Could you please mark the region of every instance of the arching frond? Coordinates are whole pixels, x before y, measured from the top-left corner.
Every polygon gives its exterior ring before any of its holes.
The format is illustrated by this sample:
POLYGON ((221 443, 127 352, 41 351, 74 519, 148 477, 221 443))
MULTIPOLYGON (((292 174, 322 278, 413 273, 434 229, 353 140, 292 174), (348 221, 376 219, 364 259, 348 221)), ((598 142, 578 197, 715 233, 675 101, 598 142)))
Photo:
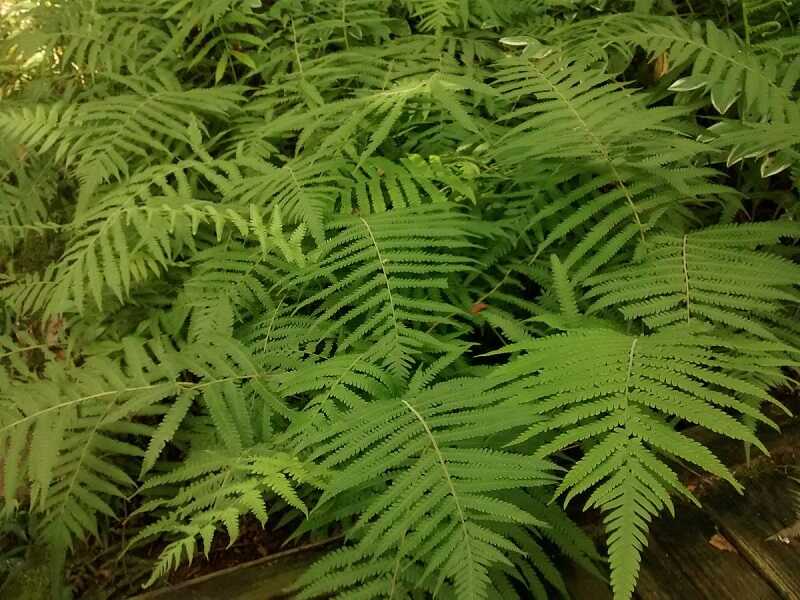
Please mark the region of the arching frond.
POLYGON ((650 521, 665 509, 675 513, 671 493, 691 498, 668 461, 672 459, 690 462, 741 489, 730 471, 705 447, 675 429, 673 419, 693 423, 723 435, 755 445, 765 451, 750 429, 728 411, 774 425, 754 405, 772 400, 764 390, 736 372, 746 363, 742 362, 735 369, 727 365, 724 355, 728 350, 746 355, 750 372, 769 369, 774 357, 786 350, 782 344, 714 338, 701 330, 684 327, 668 329, 650 336, 633 336, 606 330, 584 330, 517 343, 504 350, 523 354, 493 374, 498 384, 516 390, 518 401, 528 408, 528 424, 516 439, 517 444, 536 439, 534 456, 545 458, 577 443, 592 442, 582 458, 573 465, 559 485, 556 493, 568 502, 585 492, 589 494, 584 508, 597 508, 604 512, 615 597, 628 598, 633 594, 650 521))
POLYGON ((782 237, 799 237, 800 229, 796 223, 779 221, 758 224, 719 226, 681 236, 669 235, 657 236, 650 240, 643 262, 618 269, 589 279, 585 283, 593 288, 584 297, 594 300, 589 309, 590 314, 611 306, 621 311, 626 319, 642 319, 649 328, 656 329, 679 322, 710 322, 768 339, 776 339, 784 334, 780 319, 786 309, 800 302, 800 296, 795 288, 800 282, 800 268, 792 262, 777 255, 758 251, 759 247, 776 244, 782 237))
POLYGON ((472 247, 469 219, 451 205, 433 204, 366 215, 347 216, 330 221, 330 237, 320 249, 314 268, 294 281, 295 286, 313 286, 319 288, 299 306, 316 307, 316 323, 310 334, 319 340, 335 337, 340 352, 347 352, 366 343, 381 345, 384 359, 380 361, 393 375, 408 375, 416 356, 422 351, 441 350, 447 346, 424 331, 421 326, 443 319, 447 322, 455 309, 445 301, 433 299, 430 290, 447 290, 451 275, 468 272, 473 262, 466 254, 472 247))
POLYGON ((499 161, 529 172, 533 166, 542 186, 560 185, 568 188, 558 199, 544 207, 527 224, 528 229, 549 219, 557 220, 537 248, 537 255, 577 231, 583 231, 581 239, 562 261, 569 270, 579 266, 575 274, 576 281, 584 279, 638 240, 643 242, 664 215, 676 212, 684 204, 704 194, 713 194, 722 190, 707 179, 710 171, 695 167, 692 161, 704 148, 675 127, 675 119, 681 112, 671 108, 648 108, 635 93, 610 80, 608 74, 582 67, 580 63, 565 59, 552 50, 540 51, 530 45, 521 57, 507 60, 497 78, 503 97, 518 106, 504 117, 512 127, 497 144, 496 153, 499 161))
POLYGON ((413 587, 439 591, 445 583, 453 585, 449 598, 490 598, 496 593, 489 572, 493 566, 510 565, 508 556, 525 551, 500 534, 496 527, 511 523, 531 527, 546 525, 505 496, 507 491, 546 484, 550 479, 550 465, 543 461, 506 452, 470 448, 470 441, 479 430, 482 435, 515 417, 502 409, 502 396, 486 392, 479 380, 454 380, 412 395, 355 409, 337 425, 305 441, 326 468, 335 469, 317 512, 346 491, 367 482, 382 491, 353 508, 359 519, 351 535, 355 545, 322 559, 304 575, 304 598, 335 592, 346 594, 349 590, 371 598, 408 593, 413 587))
POLYGON ((783 57, 768 46, 763 48, 749 47, 734 31, 721 29, 711 21, 697 21, 689 22, 676 18, 622 15, 581 21, 574 29, 567 27, 558 35, 574 52, 589 51, 596 53, 604 44, 623 49, 629 57, 636 46, 648 51, 652 59, 662 55, 668 58, 672 83, 670 90, 677 92, 693 92, 699 94, 710 94, 711 103, 719 113, 726 114, 735 104, 744 119, 750 121, 768 120, 784 123, 796 121, 799 115, 796 98, 796 89, 800 73, 800 57, 792 56, 783 57))
POLYGON ((303 513, 308 512, 295 487, 305 484, 321 485, 317 469, 310 470, 296 458, 267 446, 255 446, 238 453, 216 448, 196 449, 177 470, 150 478, 141 491, 164 490, 157 499, 144 504, 138 512, 164 514, 159 520, 141 530, 129 544, 134 545, 154 536, 166 536, 171 540, 162 551, 149 580, 149 585, 186 562, 191 563, 196 553, 199 540, 203 552, 207 557, 218 528, 223 527, 232 546, 240 534, 240 519, 250 513, 264 526, 267 522, 269 510, 265 494, 303 513))
POLYGON ((224 116, 230 113, 241 100, 241 88, 220 86, 212 89, 181 89, 180 84, 171 74, 160 72, 158 77, 113 77, 125 92, 81 103, 45 105, 9 111, 0 111, 0 131, 42 154, 53 149, 56 161, 74 166, 79 177, 89 184, 89 191, 93 191, 100 183, 129 177, 131 162, 144 166, 172 160, 178 143, 198 150, 202 145, 203 116, 224 116))

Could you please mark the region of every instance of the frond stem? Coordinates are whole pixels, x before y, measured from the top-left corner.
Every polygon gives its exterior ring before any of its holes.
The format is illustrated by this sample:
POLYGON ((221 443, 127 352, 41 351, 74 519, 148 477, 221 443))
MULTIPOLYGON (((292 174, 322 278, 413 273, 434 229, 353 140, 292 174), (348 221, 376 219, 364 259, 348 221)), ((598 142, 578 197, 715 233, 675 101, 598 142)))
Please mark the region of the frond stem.
POLYGON ((590 142, 610 169, 613 177, 622 191, 632 211, 636 223, 639 229, 642 242, 646 242, 645 235, 645 230, 632 196, 623 179, 612 160, 607 147, 595 134, 573 104, 549 78, 540 70, 533 66, 532 68, 536 71, 541 79, 546 82, 552 92, 557 95, 578 122, 585 133, 590 142))
POLYGON ((372 230, 367 221, 362 217, 359 218, 366 228, 376 252, 379 261, 386 285, 390 307, 392 313, 392 317, 396 339, 399 341, 400 336, 395 304, 389 278, 385 266, 385 262, 372 230))
POLYGON ((690 286, 688 268, 687 251, 688 239, 688 235, 684 235, 682 245, 682 264, 684 279, 684 289, 686 300, 686 317, 687 323, 691 322, 690 295, 690 286))
POLYGON ((633 340, 630 348, 627 369, 625 385, 624 407, 626 424, 629 419, 630 384, 631 380, 636 347, 638 343, 639 339, 638 337, 633 340))
POLYGON ((183 382, 167 382, 100 392, 61 403, 38 411, 0 428, 0 433, 3 433, 25 423, 35 420, 46 414, 89 401, 122 394, 156 389, 160 387, 169 387, 174 386, 179 389, 189 390, 202 389, 217 384, 234 381, 241 381, 264 378, 268 376, 260 373, 240 376, 228 377, 203 383, 183 382))
POLYGON ((425 430, 445 477, 450 492, 454 500, 457 509, 463 532, 468 555, 469 555, 469 561, 472 562, 472 550, 469 541, 469 535, 467 529, 466 518, 443 455, 437 442, 431 430, 423 416, 406 400, 402 399, 401 401, 412 413, 420 422, 425 430))

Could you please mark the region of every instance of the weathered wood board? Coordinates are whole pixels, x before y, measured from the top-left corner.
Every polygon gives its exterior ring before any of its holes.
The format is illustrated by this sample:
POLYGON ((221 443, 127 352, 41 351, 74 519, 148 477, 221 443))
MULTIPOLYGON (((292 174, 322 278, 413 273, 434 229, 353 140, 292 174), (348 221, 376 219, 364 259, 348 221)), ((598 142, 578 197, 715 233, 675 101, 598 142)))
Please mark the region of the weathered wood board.
POLYGON ((288 591, 305 569, 324 554, 327 545, 298 552, 291 551, 200 577, 181 584, 134 597, 129 600, 276 600, 289 597, 288 591))
POLYGON ((777 590, 781 597, 794 600, 800 598, 800 538, 787 544, 775 539, 768 539, 782 529, 792 524, 796 518, 789 488, 790 483, 785 474, 779 471, 766 473, 751 481, 747 481, 744 495, 740 496, 733 491, 722 490, 706 499, 704 508, 720 529, 752 567, 777 590))
POLYGON ((725 550, 726 541, 708 515, 692 505, 682 505, 676 508, 679 517, 674 520, 668 517, 659 519, 652 528, 649 545, 644 557, 637 594, 641 600, 778 600, 779 596, 772 588, 750 565, 744 557, 733 549, 725 550), (712 538, 716 542, 717 547, 711 543, 712 538))

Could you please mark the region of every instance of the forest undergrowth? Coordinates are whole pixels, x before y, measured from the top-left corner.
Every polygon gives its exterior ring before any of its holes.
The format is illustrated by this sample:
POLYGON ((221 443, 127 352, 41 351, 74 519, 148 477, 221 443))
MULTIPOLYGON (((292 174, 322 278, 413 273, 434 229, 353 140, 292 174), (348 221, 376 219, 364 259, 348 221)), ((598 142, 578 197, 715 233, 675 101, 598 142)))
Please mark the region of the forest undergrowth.
POLYGON ((759 436, 794 387, 800 337, 798 239, 800 4, 787 0, 17 0, 0 2, 0 578, 3 598, 27 585, 29 598, 118 598, 166 581, 171 573, 246 536, 264 535, 285 548, 342 535, 342 543, 312 566, 297 585, 297 598, 568 598, 565 559, 608 581, 617 600, 632 598, 652 519, 696 500, 678 476, 686 465, 742 489, 729 468, 685 431, 698 426, 764 452, 759 436), (582 510, 598 514, 605 534, 598 545, 575 522, 582 510))

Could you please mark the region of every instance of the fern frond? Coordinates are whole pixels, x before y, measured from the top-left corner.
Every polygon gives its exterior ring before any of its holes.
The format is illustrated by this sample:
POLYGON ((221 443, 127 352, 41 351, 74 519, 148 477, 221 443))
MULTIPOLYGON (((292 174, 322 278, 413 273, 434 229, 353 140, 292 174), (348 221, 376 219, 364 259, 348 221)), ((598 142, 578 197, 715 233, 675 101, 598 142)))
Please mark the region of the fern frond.
POLYGON ((486 392, 478 379, 462 379, 447 382, 397 400, 375 402, 351 411, 346 418, 306 440, 305 444, 327 469, 337 469, 322 497, 320 510, 339 495, 364 484, 380 486, 381 492, 360 504, 358 521, 352 535, 357 545, 320 561, 304 575, 302 597, 308 598, 333 592, 364 594, 365 598, 391 594, 393 590, 414 587, 436 591, 445 582, 452 582, 455 598, 491 598, 492 582, 488 571, 495 565, 510 564, 507 555, 523 552, 495 529, 495 524, 517 524, 533 527, 545 525, 504 497, 505 491, 548 484, 550 465, 544 461, 511 453, 470 447, 475 436, 491 435, 515 416, 502 411, 502 396, 486 392), (413 573, 419 578, 414 585, 407 577, 413 573), (424 569, 420 576, 414 565, 424 569))
POLYGON ((42 380, 13 384, 4 400, 0 427, 0 445, 8 450, 4 456, 4 500, 7 506, 16 506, 18 490, 24 486, 30 489, 29 507, 41 514, 40 527, 44 536, 57 548, 70 548, 73 541, 91 533, 97 534, 97 515, 114 516, 108 499, 124 497, 123 490, 133 485, 132 478, 113 461, 121 456, 141 457, 142 452, 138 446, 125 439, 124 434, 147 435, 147 426, 131 423, 130 419, 156 407, 176 390, 167 368, 149 358, 141 346, 130 340, 126 347, 129 367, 125 371, 106 357, 96 357, 87 361, 78 373, 57 360, 50 362, 42 380))
POLYGON ((509 102, 525 104, 503 117, 513 125, 497 145, 497 159, 518 169, 541 168, 541 185, 549 187, 576 179, 558 200, 544 207, 528 224, 529 228, 553 218, 561 221, 547 228, 548 234, 538 246, 537 255, 577 230, 584 230, 581 239, 563 260, 564 266, 571 270, 580 264, 573 277, 579 282, 604 265, 637 240, 645 241, 648 233, 662 217, 699 195, 718 193, 723 189, 707 180, 710 171, 692 166, 692 159, 704 150, 703 145, 689 139, 671 124, 679 112, 669 107, 647 108, 635 93, 611 81, 606 73, 585 68, 578 62, 565 59, 555 52, 539 57, 523 53, 521 57, 506 60, 498 78, 503 97, 509 102))
POLYGON ((315 431, 322 425, 320 418, 325 422, 336 421, 343 413, 363 407, 370 401, 386 398, 390 395, 390 383, 384 371, 375 366, 374 362, 379 362, 381 355, 372 348, 356 354, 340 354, 316 363, 308 361, 296 370, 282 377, 280 393, 286 398, 303 394, 309 394, 311 398, 309 402, 304 408, 303 414, 293 426, 299 429, 301 435, 315 431))
POLYGON ((150 478, 140 490, 150 492, 162 490, 158 498, 145 504, 139 511, 143 513, 162 512, 163 516, 156 522, 142 529, 130 543, 129 547, 155 536, 176 537, 161 552, 146 586, 152 585, 155 581, 186 562, 191 563, 197 550, 197 539, 201 544, 203 553, 208 556, 213 540, 221 526, 226 531, 230 546, 238 539, 240 519, 247 514, 255 516, 263 526, 267 523, 269 509, 266 498, 267 494, 306 514, 306 507, 295 489, 304 484, 320 485, 322 475, 316 467, 309 468, 296 458, 266 446, 254 446, 237 453, 217 448, 200 449, 193 452, 180 467, 169 473, 150 478))
POLYGON ((680 236, 664 234, 651 238, 643 261, 590 278, 585 283, 592 288, 584 297, 594 301, 587 311, 594 314, 610 307, 618 308, 627 320, 640 319, 651 329, 657 329, 679 322, 709 322, 769 339, 780 337, 782 328, 776 321, 788 306, 800 302, 800 298, 795 287, 800 281, 800 267, 781 256, 758 251, 760 247, 777 244, 781 238, 800 237, 800 228, 789 220, 754 224, 718 226, 680 236))
MULTIPOLYGON (((360 90, 358 94, 334 99, 330 101, 320 98, 308 109, 298 110, 296 104, 277 118, 244 120, 239 144, 249 145, 253 138, 270 138, 297 133, 297 152, 303 150, 315 157, 340 156, 344 151, 360 165, 376 153, 398 129, 406 130, 427 118, 440 125, 448 124, 456 128, 461 134, 481 139, 481 126, 488 126, 470 108, 471 97, 490 97, 495 94, 492 88, 460 73, 448 74, 428 67, 420 74, 418 65, 414 64, 405 72, 394 73, 396 59, 385 63, 392 76, 388 82, 385 77, 380 79, 381 88, 372 90, 360 90), (367 129, 365 123, 372 124, 367 129)), ((270 98, 266 106, 256 101, 253 105, 262 115, 266 108, 275 111, 274 98, 270 98)), ((298 102, 305 102, 302 87, 298 87, 298 102)), ((291 89, 299 84, 293 80, 291 89)))
POLYGON ((272 229, 268 232, 255 218, 250 224, 255 230, 252 236, 261 231, 260 248, 232 241, 198 252, 191 260, 193 267, 191 275, 184 284, 184 290, 176 305, 187 312, 184 318, 189 319, 189 340, 200 339, 207 333, 233 332, 234 326, 251 325, 254 319, 261 319, 264 313, 273 314, 281 309, 279 284, 298 267, 287 260, 295 257, 305 268, 305 256, 300 248, 289 248, 290 240, 281 240, 280 233, 272 229), (276 251, 283 243, 291 256, 280 256, 276 251))
POLYGON ((124 72, 137 73, 142 70, 142 66, 155 60, 162 49, 169 44, 170 37, 159 24, 160 15, 153 2, 147 1, 138 4, 135 8, 123 0, 103 0, 99 2, 77 0, 55 10, 48 10, 42 19, 42 7, 37 7, 40 12, 31 11, 31 17, 41 19, 48 43, 59 55, 60 63, 67 72, 73 71, 80 75, 104 73, 110 74, 124 72))
POLYGON ((365 344, 381 344, 385 358, 382 362, 391 373, 402 378, 409 373, 415 356, 424 349, 439 351, 447 346, 418 327, 442 319, 448 323, 455 309, 445 301, 432 299, 431 290, 447 290, 451 275, 469 272, 473 261, 465 254, 473 247, 469 219, 452 205, 436 204, 394 210, 384 213, 343 217, 329 222, 330 237, 319 250, 314 269, 297 277, 293 285, 322 287, 298 305, 316 307, 316 324, 311 333, 319 340, 334 336, 340 352, 346 352, 365 344))
POLYGON ((523 354, 491 375, 500 385, 518 390, 518 401, 528 408, 530 425, 516 438, 517 444, 535 438, 539 441, 533 456, 544 458, 577 443, 592 442, 582 458, 566 473, 555 494, 568 502, 584 492, 590 493, 585 507, 603 510, 608 539, 615 597, 627 598, 632 595, 650 520, 664 509, 673 511, 672 492, 691 498, 667 460, 680 460, 690 462, 741 489, 730 471, 705 447, 676 430, 669 418, 691 423, 764 449, 751 430, 730 412, 774 425, 754 406, 773 400, 765 390, 737 374, 747 368, 741 361, 735 369, 727 370, 724 358, 715 358, 729 347, 745 355, 755 373, 785 349, 781 344, 760 344, 761 351, 754 353, 730 341, 710 336, 700 329, 684 327, 638 337, 606 330, 585 330, 514 344, 505 350, 523 354))
POLYGON ((752 160, 760 160, 760 173, 763 178, 773 177, 796 165, 798 161, 797 141, 800 131, 795 123, 752 123, 733 121, 722 121, 709 128, 712 147, 721 149, 727 166, 732 166, 752 160))
POLYGON ((246 238, 252 236, 265 245, 264 251, 271 250, 270 245, 283 234, 276 232, 271 237, 268 227, 255 212, 206 200, 195 195, 195 183, 202 178, 225 195, 239 175, 234 165, 220 161, 210 164, 190 161, 173 165, 144 169, 129 179, 106 189, 94 207, 72 224, 77 231, 67 248, 56 272, 56 286, 47 306, 48 311, 57 313, 72 308, 82 311, 88 296, 101 307, 108 290, 120 302, 128 295, 134 283, 144 281, 166 269, 185 248, 194 248, 194 237, 201 225, 208 224, 220 241, 227 228, 246 238))
POLYGON ((299 158, 279 166, 260 160, 248 159, 239 161, 247 169, 230 193, 236 201, 246 205, 254 205, 270 208, 277 205, 283 218, 288 223, 298 225, 304 224, 315 241, 319 244, 324 240, 324 220, 332 211, 341 186, 344 181, 341 173, 342 163, 333 160, 321 161, 299 158))
POLYGON ((56 173, 49 170, 47 165, 37 160, 25 165, 31 159, 23 146, 14 147, 10 143, 7 148, 0 150, 0 197, 4 198, 0 210, 0 246, 12 251, 19 242, 30 232, 40 233, 59 230, 59 224, 48 221, 52 202, 56 192, 56 173), (32 176, 35 168, 36 175, 32 176))
POLYGON ((20 486, 30 487, 29 508, 41 514, 42 533, 59 548, 70 547, 74 539, 96 532, 97 514, 114 515, 108 498, 122 498, 133 483, 132 477, 112 460, 123 455, 141 460, 143 473, 150 469, 185 417, 191 402, 202 399, 221 444, 233 453, 261 442, 272 430, 271 419, 277 412, 285 417, 289 414, 268 386, 244 348, 231 339, 217 336, 177 350, 161 340, 124 339, 122 347, 122 367, 106 356, 90 357, 79 371, 57 360, 48 363, 43 379, 13 384, 0 409, 0 444, 8 450, 3 459, 5 505, 15 507, 20 486), (163 416, 160 426, 154 428, 138 420, 143 416, 163 416), (144 436, 151 438, 146 453, 131 441, 144 436), (195 373, 198 383, 178 380, 181 372, 195 373), (169 407, 162 402, 177 397, 169 407))
POLYGON ((93 190, 101 183, 125 178, 132 174, 129 169, 131 160, 134 156, 139 164, 152 165, 174 158, 176 143, 196 148, 202 147, 203 116, 225 116, 232 112, 241 100, 242 88, 221 86, 216 88, 183 90, 172 74, 159 73, 158 77, 111 77, 126 93, 65 105, 40 106, 0 112, 0 131, 41 154, 54 149, 55 160, 74 167, 78 175, 93 190))
POLYGON ((723 30, 710 21, 687 22, 677 18, 620 15, 582 21, 573 31, 568 27, 562 31, 566 44, 574 45, 574 50, 597 48, 605 41, 617 46, 633 45, 643 48, 654 56, 665 55, 676 69, 671 91, 709 93, 712 104, 719 113, 724 114, 735 104, 739 107, 739 112, 747 122, 765 119, 781 123, 792 123, 799 117, 796 98, 796 89, 800 73, 800 58, 794 56, 782 57, 769 49, 748 48, 743 40, 731 30, 723 30))
POLYGON ((445 202, 447 197, 440 188, 444 187, 443 174, 435 171, 428 162, 418 156, 412 156, 397 162, 376 158, 367 160, 351 176, 354 182, 345 188, 337 211, 342 214, 355 213, 365 214, 380 213, 392 208, 410 208, 430 202, 434 203, 445 202))
POLYGON ((470 2, 466 0, 405 0, 403 3, 412 16, 420 20, 419 26, 422 31, 434 31, 439 32, 448 27, 463 27, 468 24, 470 13, 470 2))

